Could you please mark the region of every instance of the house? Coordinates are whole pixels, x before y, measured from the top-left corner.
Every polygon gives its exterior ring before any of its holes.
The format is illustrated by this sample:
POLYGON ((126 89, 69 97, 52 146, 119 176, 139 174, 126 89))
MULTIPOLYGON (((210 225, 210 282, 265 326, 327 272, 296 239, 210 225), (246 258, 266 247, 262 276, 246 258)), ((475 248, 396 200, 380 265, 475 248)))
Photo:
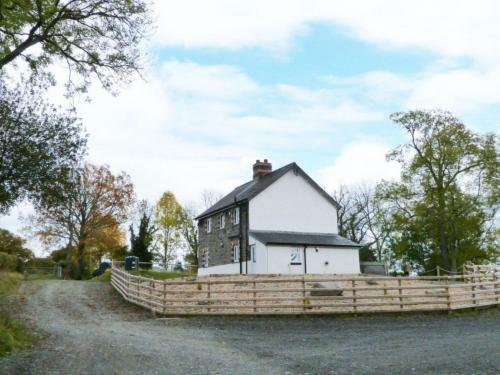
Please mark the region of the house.
POLYGON ((233 190, 197 217, 199 232, 198 275, 222 274, 360 274, 359 250, 360 245, 338 235, 337 220, 338 203, 328 194, 294 162, 274 171, 271 163, 265 158, 264 161, 257 160, 253 166, 253 179, 233 190))

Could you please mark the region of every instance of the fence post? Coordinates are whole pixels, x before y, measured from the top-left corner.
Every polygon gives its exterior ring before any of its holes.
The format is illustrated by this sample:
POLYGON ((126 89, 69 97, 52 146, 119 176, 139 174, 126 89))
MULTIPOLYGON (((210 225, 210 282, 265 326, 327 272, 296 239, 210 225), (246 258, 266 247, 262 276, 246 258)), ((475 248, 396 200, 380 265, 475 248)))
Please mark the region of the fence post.
POLYGON ((137 301, 140 301, 141 295, 141 284, 140 279, 136 279, 136 284, 137 288, 136 297, 137 301))
POLYGON ((436 267, 437 273, 437 277, 440 278, 440 267, 438 266, 436 267))
POLYGON ((401 297, 402 295, 402 281, 400 277, 398 277, 398 290, 400 305, 400 309, 403 309, 403 298, 401 297))
POLYGON ((475 292, 476 288, 475 284, 475 280, 473 278, 473 284, 471 288, 472 294, 472 299, 473 305, 476 305, 477 303, 476 298, 476 294, 475 292))
POLYGON ((253 288, 254 290, 253 295, 254 301, 253 299, 254 308, 254 312, 257 312, 257 306, 256 308, 257 302, 257 293, 255 292, 256 288, 256 283, 254 280, 253 284, 253 288))
POLYGON ((449 312, 451 309, 450 293, 449 286, 448 283, 445 287, 445 289, 447 296, 446 295, 447 303, 447 308, 449 312))
POLYGON ((207 302, 207 312, 211 312, 210 306, 211 302, 211 280, 209 279, 207 283, 207 297, 208 301, 207 302))
POLYGON ((154 307, 152 295, 153 295, 153 290, 154 289, 155 289, 155 282, 153 278, 153 280, 149 286, 150 286, 149 290, 150 308, 154 315, 155 311, 155 307, 154 307), (151 285, 152 283, 152 286, 151 285))
POLYGON ((306 293, 305 286, 306 288, 305 281, 305 275, 303 275, 302 280, 302 285, 303 307, 303 312, 305 312, 307 310, 306 305, 306 293))
POLYGON ((166 315, 166 282, 167 281, 163 280, 163 296, 162 300, 163 308, 163 315, 166 315))
POLYGON ((127 273, 127 298, 130 299, 131 292, 130 283, 130 279, 131 277, 129 273, 127 273))
POLYGON ((357 302, 356 295, 356 291, 355 289, 356 285, 355 280, 351 280, 351 284, 353 289, 352 291, 353 297, 353 310, 356 314, 357 310, 357 309, 356 302, 357 302))
POLYGON ((493 269, 493 289, 495 298, 495 302, 499 303, 499 299, 498 294, 499 294, 497 290, 498 283, 497 270, 495 266, 493 269))

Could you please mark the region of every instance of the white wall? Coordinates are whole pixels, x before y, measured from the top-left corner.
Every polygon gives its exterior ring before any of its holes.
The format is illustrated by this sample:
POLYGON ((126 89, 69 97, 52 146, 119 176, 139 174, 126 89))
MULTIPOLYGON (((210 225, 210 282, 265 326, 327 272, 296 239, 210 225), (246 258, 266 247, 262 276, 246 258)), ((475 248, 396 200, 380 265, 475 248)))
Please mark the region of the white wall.
MULTIPOLYGON (((306 262, 307 274, 360 274, 359 253, 358 249, 317 247, 319 248, 306 247, 306 262)), ((291 274, 299 274, 304 273, 305 264, 303 253, 303 247, 300 247, 301 261, 302 265, 291 265, 291 255, 292 249, 297 248, 296 246, 267 246, 268 256, 268 273, 291 274)))
POLYGON ((306 249, 307 263, 307 274, 360 274, 359 251, 356 247, 352 249, 346 248, 331 248, 319 247, 317 248, 309 247, 306 249))
MULTIPOLYGON (((360 274, 359 253, 358 249, 342 248, 306 247, 307 274, 360 274)), ((247 263, 248 269, 248 274, 300 274, 304 273, 304 266, 303 247, 301 247, 301 265, 291 265, 291 250, 297 246, 266 246, 250 236, 249 239, 249 244, 255 244, 256 248, 256 261, 254 264, 253 259, 247 263)), ((204 276, 212 274, 240 274, 240 268, 239 263, 231 263, 229 264, 221 265, 198 269, 198 276, 204 276)), ((247 272, 243 263, 243 273, 247 272)))
POLYGON ((267 230, 324 233, 338 233, 336 213, 336 208, 301 176, 289 171, 283 176, 258 195, 249 201, 249 224, 250 230, 267 230))
MULTIPOLYGON (((198 268, 198 276, 203 276, 213 274, 239 274, 240 272, 240 264, 238 263, 232 263, 228 264, 220 265, 210 267, 202 268, 198 268)), ((243 263, 243 267, 245 266, 243 263)))
POLYGON ((268 256, 268 273, 277 274, 304 274, 304 268, 303 247, 300 247, 301 261, 301 265, 291 265, 291 253, 293 248, 297 248, 299 247, 287 246, 267 246, 268 256))
POLYGON ((253 258, 247 263, 249 264, 248 273, 255 274, 264 274, 268 273, 267 258, 267 251, 266 246, 251 236, 249 236, 249 245, 255 245, 255 255, 256 263, 253 258))

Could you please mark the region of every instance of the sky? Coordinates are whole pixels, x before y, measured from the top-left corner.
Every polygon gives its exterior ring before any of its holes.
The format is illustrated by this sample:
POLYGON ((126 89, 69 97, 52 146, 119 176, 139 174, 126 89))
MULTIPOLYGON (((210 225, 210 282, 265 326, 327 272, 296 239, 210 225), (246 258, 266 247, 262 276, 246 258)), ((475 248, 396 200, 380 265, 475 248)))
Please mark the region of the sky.
MULTIPOLYGON (((157 0, 153 10, 155 29, 144 47, 145 59, 143 78, 137 77, 115 97, 95 85, 90 88, 90 102, 78 101, 77 108, 89 137, 88 161, 109 165, 114 172, 126 171, 135 183, 137 197, 156 201, 165 190, 173 191, 182 204, 199 204, 204 189, 225 193, 251 178, 251 165, 257 159, 269 158, 275 169, 294 160, 323 187, 330 192, 342 184, 372 184, 382 179, 396 179, 399 174, 398 166, 385 160, 385 153, 406 141, 406 135, 388 118, 392 112, 416 109, 444 109, 452 112, 476 132, 498 132, 500 119, 500 1, 377 1, 251 0, 227 1, 157 0)), ((0 220, 1 226, 23 235, 21 217, 30 214, 30 205, 22 204, 0 220)))

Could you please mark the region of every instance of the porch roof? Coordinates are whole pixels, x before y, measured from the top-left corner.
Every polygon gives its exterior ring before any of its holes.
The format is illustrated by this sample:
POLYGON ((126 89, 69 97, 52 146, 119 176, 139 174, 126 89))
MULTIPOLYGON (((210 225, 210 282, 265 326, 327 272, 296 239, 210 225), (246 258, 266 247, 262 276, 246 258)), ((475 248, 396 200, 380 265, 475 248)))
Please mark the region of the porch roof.
POLYGON ((321 246, 336 247, 359 248, 363 246, 351 241, 337 234, 323 233, 290 232, 286 231, 250 231, 249 234, 260 242, 267 244, 299 245, 308 246, 321 246))

